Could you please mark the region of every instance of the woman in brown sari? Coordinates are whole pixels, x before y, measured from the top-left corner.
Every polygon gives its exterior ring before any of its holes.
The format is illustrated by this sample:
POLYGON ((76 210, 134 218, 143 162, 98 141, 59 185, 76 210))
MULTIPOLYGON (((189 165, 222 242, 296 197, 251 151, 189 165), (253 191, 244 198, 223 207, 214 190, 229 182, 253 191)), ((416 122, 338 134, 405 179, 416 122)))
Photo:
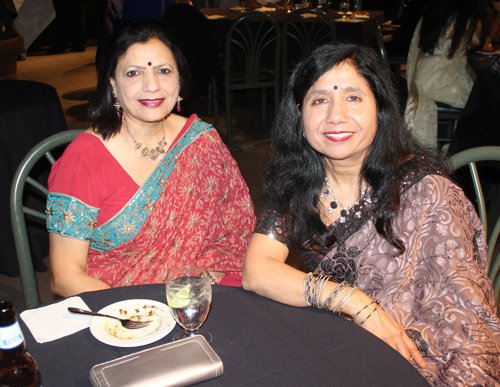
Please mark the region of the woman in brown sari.
POLYGON ((265 188, 267 203, 261 213, 245 259, 243 274, 243 287, 289 305, 316 307, 331 311, 351 320, 385 341, 411 362, 431 384, 442 386, 491 386, 500 381, 500 322, 497 316, 491 283, 485 272, 486 248, 484 230, 471 204, 446 173, 446 165, 418 145, 408 132, 402 119, 390 73, 373 50, 351 44, 339 43, 319 47, 295 69, 276 117, 272 137, 272 150, 265 188), (293 245, 309 273, 304 273, 285 264, 289 250, 293 245))

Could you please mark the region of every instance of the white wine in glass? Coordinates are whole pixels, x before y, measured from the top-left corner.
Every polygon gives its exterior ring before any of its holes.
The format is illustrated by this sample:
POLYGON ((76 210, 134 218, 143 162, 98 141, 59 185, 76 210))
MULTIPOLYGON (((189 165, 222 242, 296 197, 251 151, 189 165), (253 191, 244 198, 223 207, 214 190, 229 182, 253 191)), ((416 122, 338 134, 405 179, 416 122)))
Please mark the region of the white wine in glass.
POLYGON ((311 1, 309 0, 302 0, 303 7, 305 8, 309 8, 310 6, 311 1))

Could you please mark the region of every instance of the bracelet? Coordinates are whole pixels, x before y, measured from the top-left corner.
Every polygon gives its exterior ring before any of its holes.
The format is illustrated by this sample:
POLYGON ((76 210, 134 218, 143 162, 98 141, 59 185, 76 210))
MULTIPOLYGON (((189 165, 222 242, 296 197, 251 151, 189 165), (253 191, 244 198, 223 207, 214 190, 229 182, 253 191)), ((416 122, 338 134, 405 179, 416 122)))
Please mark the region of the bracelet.
POLYGON ((365 319, 364 321, 357 325, 361 326, 360 327, 373 315, 380 306, 380 303, 377 303, 377 305, 374 309, 365 319))
POLYGON ((308 306, 313 306, 311 305, 310 288, 311 282, 314 275, 314 273, 310 272, 305 276, 303 284, 303 295, 306 302, 308 306))
POLYGON ((320 282, 319 283, 315 288, 315 300, 314 307, 319 308, 321 308, 320 302, 322 294, 326 285, 329 281, 331 277, 331 276, 325 274, 321 274, 317 280, 316 278, 316 283, 320 282))
POLYGON ((366 305, 361 309, 352 317, 350 321, 354 321, 363 311, 371 305, 375 303, 379 304, 381 303, 377 300, 372 300, 371 302, 366 305))
POLYGON ((325 301, 322 307, 322 309, 327 310, 329 310, 334 300, 349 286, 347 282, 345 281, 344 281, 338 285, 330 294, 325 301))
POLYGON ((356 293, 359 289, 355 287, 354 287, 350 289, 350 290, 343 298, 335 308, 333 312, 339 315, 341 315, 342 311, 345 306, 345 305, 352 295, 356 293))

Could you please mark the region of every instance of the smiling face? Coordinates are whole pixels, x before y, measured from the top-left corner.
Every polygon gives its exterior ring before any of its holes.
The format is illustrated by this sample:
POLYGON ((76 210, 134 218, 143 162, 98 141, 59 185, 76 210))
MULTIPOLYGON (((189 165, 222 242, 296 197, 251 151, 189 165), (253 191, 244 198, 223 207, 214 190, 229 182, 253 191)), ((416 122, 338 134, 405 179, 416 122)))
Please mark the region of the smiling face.
POLYGON ((180 79, 175 59, 171 51, 164 43, 157 39, 152 39, 145 43, 135 43, 130 46, 123 57, 119 59, 115 72, 115 77, 110 79, 111 84, 121 104, 124 114, 128 121, 143 122, 151 123, 160 121, 170 113, 174 107, 179 93, 179 85, 180 79))
POLYGON ((377 131, 377 110, 375 98, 367 82, 349 62, 343 62, 322 75, 307 93, 304 99, 301 112, 306 138, 311 147, 323 155, 331 162, 341 161, 346 165, 362 165, 369 148, 373 142, 377 131))

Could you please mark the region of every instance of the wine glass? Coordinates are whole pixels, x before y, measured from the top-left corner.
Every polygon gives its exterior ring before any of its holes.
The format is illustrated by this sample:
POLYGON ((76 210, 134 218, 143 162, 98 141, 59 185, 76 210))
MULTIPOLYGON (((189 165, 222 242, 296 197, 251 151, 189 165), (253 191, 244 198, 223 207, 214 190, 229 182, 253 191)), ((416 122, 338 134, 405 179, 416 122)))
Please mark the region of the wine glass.
POLYGON ((210 344, 213 338, 210 333, 201 329, 200 328, 205 321, 209 311, 212 298, 212 291, 209 273, 207 270, 201 267, 191 265, 187 265, 173 269, 167 274, 166 285, 166 296, 168 305, 171 312, 178 323, 184 330, 176 335, 173 339, 173 341, 197 335, 203 335, 210 344))
POLYGON ((311 1, 312 0, 302 0, 302 5, 303 3, 304 8, 309 8, 311 1))
POLYGON ((293 6, 293 1, 295 0, 285 0, 285 6, 287 10, 287 13, 291 13, 291 10, 293 6))
POLYGON ((349 11, 350 7, 350 2, 345 0, 341 0, 340 5, 340 11, 343 12, 343 18, 346 18, 347 16, 347 12, 349 11))

